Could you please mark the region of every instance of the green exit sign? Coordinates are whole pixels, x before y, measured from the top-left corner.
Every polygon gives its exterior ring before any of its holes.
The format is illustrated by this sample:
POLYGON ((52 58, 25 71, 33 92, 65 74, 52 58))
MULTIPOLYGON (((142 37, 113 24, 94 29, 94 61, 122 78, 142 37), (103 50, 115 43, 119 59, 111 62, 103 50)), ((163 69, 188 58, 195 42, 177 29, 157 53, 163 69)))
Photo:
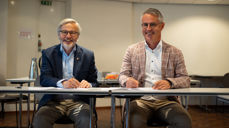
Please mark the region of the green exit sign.
POLYGON ((41 0, 41 5, 45 5, 50 6, 52 5, 52 1, 45 0, 41 0))

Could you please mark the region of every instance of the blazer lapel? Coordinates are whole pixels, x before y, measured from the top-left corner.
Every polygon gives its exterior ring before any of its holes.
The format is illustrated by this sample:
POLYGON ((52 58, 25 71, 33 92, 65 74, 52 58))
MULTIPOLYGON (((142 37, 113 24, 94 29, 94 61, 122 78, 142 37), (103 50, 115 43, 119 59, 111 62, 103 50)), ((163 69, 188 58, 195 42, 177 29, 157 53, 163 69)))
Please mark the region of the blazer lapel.
POLYGON ((79 71, 79 67, 81 67, 82 62, 81 58, 82 60, 81 55, 82 57, 82 52, 79 47, 80 46, 76 46, 76 50, 74 54, 74 62, 73 71, 73 75, 76 77, 79 71))
POLYGON ((137 48, 138 52, 137 53, 139 61, 140 74, 138 75, 140 76, 139 80, 141 84, 140 85, 144 86, 145 72, 146 58, 145 46, 145 42, 141 42, 139 46, 139 48, 137 48))
POLYGON ((140 46, 139 50, 138 55, 140 62, 140 70, 145 73, 146 57, 145 48, 145 43, 144 42, 140 44, 140 46))
POLYGON ((168 65, 169 56, 170 56, 169 52, 167 48, 168 48, 167 44, 163 41, 162 44, 162 64, 161 69, 162 73, 161 71, 162 75, 162 79, 164 79, 166 74, 167 65, 168 65))
POLYGON ((59 45, 56 50, 56 56, 58 57, 54 57, 54 58, 56 62, 57 71, 58 77, 62 79, 63 77, 63 73, 62 69, 63 71, 62 67, 63 63, 62 65, 62 53, 60 51, 60 45, 59 45))

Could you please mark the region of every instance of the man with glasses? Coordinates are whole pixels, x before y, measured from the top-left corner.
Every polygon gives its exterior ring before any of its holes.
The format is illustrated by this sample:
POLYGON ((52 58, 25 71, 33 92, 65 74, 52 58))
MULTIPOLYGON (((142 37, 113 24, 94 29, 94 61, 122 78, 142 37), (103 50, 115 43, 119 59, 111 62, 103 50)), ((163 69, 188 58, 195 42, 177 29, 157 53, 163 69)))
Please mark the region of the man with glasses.
MULTIPOLYGON (((42 64, 41 69, 40 82, 41 86, 47 87, 68 88, 88 88, 97 86, 97 71, 94 58, 94 53, 76 44, 80 34, 81 28, 78 22, 73 19, 65 19, 60 22, 57 31, 60 42, 60 44, 54 46, 42 51, 42 64)), ((63 117, 67 117, 74 121, 74 126, 78 128, 88 128, 90 120, 89 103, 89 99, 85 97, 76 95, 66 94, 58 95, 50 94, 46 94, 41 98, 39 105, 39 109, 35 116, 33 123, 33 128, 49 128, 53 127, 54 122, 62 118, 63 117)))
MULTIPOLYGON (((161 13, 158 9, 148 8, 143 14, 141 18, 142 26, 142 31, 145 41, 129 46, 124 56, 119 79, 120 83, 123 87, 130 88, 147 87, 160 90, 163 90, 175 88, 188 88, 190 85, 190 80, 188 74, 186 70, 184 59, 181 51, 173 46, 166 43, 161 39, 161 32, 165 24, 161 13)), ((132 99, 130 103, 129 124, 129 128, 143 128, 147 127, 156 122, 170 128, 191 128, 191 118, 189 114, 182 106, 177 98, 178 97, 164 96, 158 96, 146 95, 139 98, 132 99)))

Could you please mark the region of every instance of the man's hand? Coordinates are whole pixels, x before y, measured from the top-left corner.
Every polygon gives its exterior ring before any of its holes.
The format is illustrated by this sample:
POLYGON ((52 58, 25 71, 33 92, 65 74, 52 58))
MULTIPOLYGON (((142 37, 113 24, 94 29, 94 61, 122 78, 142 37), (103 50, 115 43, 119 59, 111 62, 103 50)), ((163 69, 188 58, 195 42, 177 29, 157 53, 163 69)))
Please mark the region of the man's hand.
POLYGON ((83 80, 80 82, 76 79, 74 78, 72 78, 68 80, 62 82, 62 84, 64 87, 65 88, 89 88, 90 87, 90 83, 85 80, 83 80))
POLYGON ((152 86, 153 89, 162 90, 166 90, 171 88, 171 86, 169 82, 170 81, 164 80, 160 80, 156 82, 155 81, 153 88, 152 86))
POLYGON ((80 86, 80 82, 74 78, 72 78, 68 80, 62 82, 63 87, 66 88, 76 88, 80 86))
POLYGON ((132 77, 128 78, 128 80, 126 82, 126 88, 138 88, 139 84, 139 82, 133 78, 132 77))
POLYGON ((79 89, 80 88, 90 88, 90 83, 85 80, 82 80, 80 83, 79 89))

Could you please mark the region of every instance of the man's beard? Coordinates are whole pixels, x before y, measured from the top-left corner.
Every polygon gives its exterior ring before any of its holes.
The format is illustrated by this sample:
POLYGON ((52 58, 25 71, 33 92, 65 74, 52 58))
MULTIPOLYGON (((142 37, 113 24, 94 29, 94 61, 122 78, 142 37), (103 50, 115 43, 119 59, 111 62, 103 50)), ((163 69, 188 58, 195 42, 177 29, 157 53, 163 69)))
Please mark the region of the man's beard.
POLYGON ((63 48, 68 51, 72 49, 74 47, 75 43, 68 44, 62 43, 63 48))

